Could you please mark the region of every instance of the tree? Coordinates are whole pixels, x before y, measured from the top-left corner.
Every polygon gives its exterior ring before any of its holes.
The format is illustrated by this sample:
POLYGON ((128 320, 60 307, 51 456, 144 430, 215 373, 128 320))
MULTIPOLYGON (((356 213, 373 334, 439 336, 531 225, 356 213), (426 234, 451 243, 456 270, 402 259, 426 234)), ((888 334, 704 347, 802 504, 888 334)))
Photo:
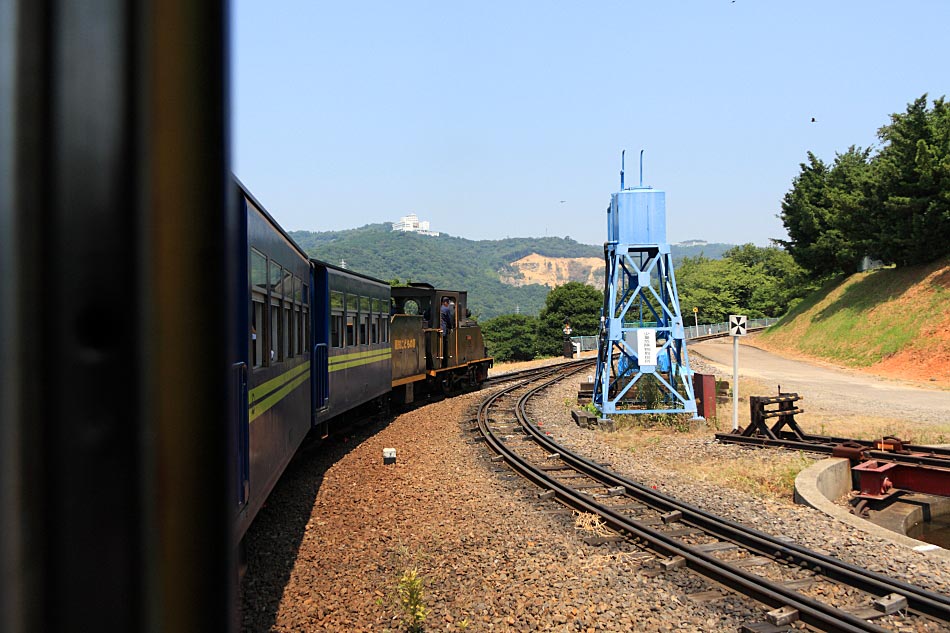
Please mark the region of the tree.
POLYGON ((776 247, 757 247, 751 243, 729 249, 720 260, 710 260, 702 257, 686 258, 676 269, 677 284, 684 321, 688 324, 694 307, 698 308, 700 319, 706 323, 725 322, 730 314, 743 314, 753 317, 777 317, 785 313, 794 302, 809 292, 813 286, 807 282, 805 271, 797 265, 788 253, 776 247))
POLYGON ((872 255, 900 266, 930 262, 950 252, 950 140, 950 106, 941 98, 934 100, 932 109, 927 109, 927 94, 908 105, 906 113, 891 115, 891 124, 880 128, 878 135, 885 145, 874 160, 877 189, 876 204, 870 208, 870 222, 875 230, 872 255))
POLYGON ((536 351, 536 335, 538 324, 537 317, 519 314, 500 316, 482 323, 482 331, 490 354, 498 361, 521 361, 534 359, 536 351))
POLYGON ((950 107, 941 96, 928 110, 926 94, 908 105, 906 113, 891 114, 891 123, 877 130, 884 147, 873 157, 869 150, 853 147, 838 155, 830 168, 811 153, 783 200, 781 217, 789 235, 789 241, 779 241, 799 264, 817 279, 854 271, 858 262, 866 255, 900 266, 926 263, 950 253, 950 107))
POLYGON ((808 163, 801 164, 801 173, 794 179, 792 188, 783 198, 781 218, 790 238, 788 241, 778 240, 799 265, 817 279, 855 271, 858 263, 866 252, 863 212, 870 182, 868 161, 869 151, 852 146, 843 154, 836 154, 835 162, 830 168, 813 154, 808 152, 808 163))
POLYGON ((543 355, 556 355, 562 352, 564 322, 570 322, 573 335, 577 336, 598 334, 600 322, 600 315, 603 305, 603 295, 599 290, 579 282, 569 282, 551 290, 546 299, 545 306, 539 316, 537 343, 539 353, 543 355))

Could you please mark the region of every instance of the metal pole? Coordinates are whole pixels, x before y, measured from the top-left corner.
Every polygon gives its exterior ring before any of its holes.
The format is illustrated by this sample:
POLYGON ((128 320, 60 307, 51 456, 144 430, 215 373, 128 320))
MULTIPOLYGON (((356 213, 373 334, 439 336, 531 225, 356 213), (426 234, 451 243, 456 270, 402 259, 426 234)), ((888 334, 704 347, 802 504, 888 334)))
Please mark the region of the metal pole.
POLYGON ((733 336, 733 420, 732 429, 735 433, 738 429, 739 376, 738 365, 739 336, 733 336))

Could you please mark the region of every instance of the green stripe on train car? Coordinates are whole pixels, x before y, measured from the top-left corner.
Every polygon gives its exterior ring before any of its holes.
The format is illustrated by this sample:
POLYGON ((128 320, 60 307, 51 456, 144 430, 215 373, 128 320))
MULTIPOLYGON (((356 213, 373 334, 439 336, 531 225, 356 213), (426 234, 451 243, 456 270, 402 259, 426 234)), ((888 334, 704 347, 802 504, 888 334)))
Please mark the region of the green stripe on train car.
MULTIPOLYGON (((343 362, 330 363, 329 372, 333 372, 349 368, 383 361, 391 358, 391 350, 387 349, 347 356, 358 356, 343 362)), ((347 357, 336 357, 342 359, 347 357)))
POLYGON ((281 400, 292 392, 301 384, 307 381, 309 377, 308 373, 298 376, 298 377, 265 399, 249 408, 249 422, 251 422, 271 408, 281 400))
POLYGON ((309 360, 268 381, 259 385, 249 392, 248 397, 248 402, 251 403, 299 376, 300 374, 308 371, 310 367, 310 362, 309 360))

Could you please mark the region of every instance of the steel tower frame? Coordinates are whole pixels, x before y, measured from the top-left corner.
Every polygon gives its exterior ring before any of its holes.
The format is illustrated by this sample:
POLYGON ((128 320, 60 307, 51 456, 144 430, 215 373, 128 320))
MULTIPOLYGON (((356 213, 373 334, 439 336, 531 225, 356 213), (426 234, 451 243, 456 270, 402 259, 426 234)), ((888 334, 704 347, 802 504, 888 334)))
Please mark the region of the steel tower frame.
POLYGON ((608 216, 608 241, 604 244, 606 269, 604 306, 602 312, 594 402, 602 415, 621 414, 666 414, 689 413, 695 417, 697 410, 690 369, 670 247, 665 238, 665 193, 642 186, 642 158, 641 154, 641 187, 624 189, 621 169, 621 191, 612 195, 608 216))

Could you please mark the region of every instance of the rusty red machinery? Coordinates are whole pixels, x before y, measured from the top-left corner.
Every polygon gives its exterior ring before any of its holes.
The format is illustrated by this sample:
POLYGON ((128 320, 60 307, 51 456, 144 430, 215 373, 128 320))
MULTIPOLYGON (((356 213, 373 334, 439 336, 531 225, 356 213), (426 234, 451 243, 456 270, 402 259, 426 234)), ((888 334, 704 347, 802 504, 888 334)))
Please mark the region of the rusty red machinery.
POLYGON ((849 459, 858 481, 859 497, 880 500, 904 491, 945 496, 950 496, 950 449, 935 447, 913 445, 893 436, 887 436, 870 440, 861 440, 807 434, 797 423, 794 416, 804 412, 798 404, 802 399, 798 394, 781 392, 776 396, 750 396, 750 425, 733 433, 719 433, 715 435, 719 441, 757 446, 769 446, 821 453, 849 459))

